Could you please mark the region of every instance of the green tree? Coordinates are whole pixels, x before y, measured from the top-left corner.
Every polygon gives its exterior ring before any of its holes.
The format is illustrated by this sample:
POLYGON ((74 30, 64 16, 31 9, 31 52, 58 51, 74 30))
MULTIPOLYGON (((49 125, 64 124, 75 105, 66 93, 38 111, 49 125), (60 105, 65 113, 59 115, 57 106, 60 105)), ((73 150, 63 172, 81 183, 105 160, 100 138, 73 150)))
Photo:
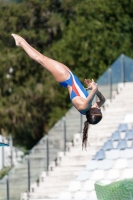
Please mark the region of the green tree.
POLYGON ((57 14, 54 12, 56 9, 56 0, 54 7, 49 0, 42 4, 37 0, 27 3, 26 1, 21 4, 2 4, 2 8, 0 11, 2 17, 0 34, 2 38, 1 43, 1 50, 0 54, 1 60, 0 76, 1 90, 0 114, 1 118, 0 127, 6 131, 7 133, 12 132, 14 137, 14 141, 19 144, 24 145, 28 148, 31 148, 48 130, 49 126, 56 122, 57 116, 60 117, 66 112, 66 108, 62 102, 64 109, 60 108, 57 115, 51 120, 50 121, 52 109, 54 113, 57 109, 53 108, 58 105, 59 105, 56 93, 58 92, 58 86, 55 86, 55 81, 51 75, 28 57, 21 49, 15 47, 15 43, 11 35, 12 32, 18 33, 27 39, 26 40, 41 52, 43 51, 51 45, 53 41, 58 39, 61 33, 60 28, 61 21, 59 16, 57 20, 54 20, 57 14), (13 72, 9 73, 11 68, 13 68, 13 72))
POLYGON ((16 143, 20 145, 24 145, 30 149, 48 130, 67 110, 71 105, 69 100, 68 91, 58 85, 50 74, 27 56, 23 50, 15 47, 14 41, 10 34, 13 32, 19 34, 25 38, 31 45, 42 53, 67 65, 82 81, 86 78, 92 78, 97 79, 121 53, 133 58, 133 28, 132 24, 133 18, 132 12, 133 8, 133 0, 114 0, 110 1, 100 0, 86 0, 82 1, 72 0, 65 0, 61 1, 55 0, 34 0, 26 1, 24 0, 20 3, 1 3, 0 10, 1 21, 0 22, 0 58, 1 62, 0 73, 0 95, 1 99, 0 104, 0 128, 5 130, 7 133, 12 132, 16 143), (13 72, 10 71, 13 67, 13 72))

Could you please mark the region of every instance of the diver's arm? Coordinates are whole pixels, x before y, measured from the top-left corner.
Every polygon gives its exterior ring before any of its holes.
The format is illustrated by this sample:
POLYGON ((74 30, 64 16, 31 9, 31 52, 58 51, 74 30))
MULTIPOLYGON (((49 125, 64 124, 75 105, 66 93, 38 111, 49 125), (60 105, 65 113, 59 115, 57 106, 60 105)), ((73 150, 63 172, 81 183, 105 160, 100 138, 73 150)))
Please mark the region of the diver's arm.
POLYGON ((93 100, 97 90, 98 90, 98 88, 97 84, 93 82, 92 84, 91 82, 91 91, 88 96, 80 106, 81 108, 78 110, 82 109, 80 110, 88 109, 86 108, 91 107, 92 103, 93 100))
POLYGON ((82 98, 82 102, 80 99, 80 102, 78 98, 76 102, 74 101, 75 99, 74 97, 73 102, 73 103, 78 110, 84 110, 91 107, 93 99, 94 99, 95 94, 97 90, 97 88, 92 88, 92 89, 87 98, 86 99, 82 98))
POLYGON ((79 103, 78 101, 77 105, 79 106, 76 106, 78 110, 84 110, 91 107, 92 103, 93 100, 97 90, 98 90, 98 88, 97 84, 93 81, 90 85, 91 87, 91 91, 88 96, 88 97, 81 102, 79 103))
POLYGON ((85 108, 87 108, 89 104, 91 108, 92 102, 97 91, 97 85, 95 88, 94 86, 86 99, 84 105, 85 103, 84 107, 85 105, 85 108))
POLYGON ((98 90, 97 90, 95 94, 96 94, 99 99, 96 103, 97 103, 98 107, 100 107, 104 104, 106 100, 102 93, 98 90))
MULTIPOLYGON (((106 100, 104 96, 102 94, 98 89, 98 88, 97 86, 97 91, 95 93, 99 99, 97 103, 96 101, 97 106, 100 107, 104 104, 106 100)), ((85 79, 84 81, 87 85, 88 86, 87 89, 91 90, 92 88, 93 83, 95 86, 95 83, 93 79, 92 80, 88 79, 85 79)), ((97 84, 96 83, 96 85, 97 85, 97 84)), ((93 87, 94 87, 94 86, 93 85, 93 87)), ((92 100, 93 100, 93 99, 92 98, 92 100)))

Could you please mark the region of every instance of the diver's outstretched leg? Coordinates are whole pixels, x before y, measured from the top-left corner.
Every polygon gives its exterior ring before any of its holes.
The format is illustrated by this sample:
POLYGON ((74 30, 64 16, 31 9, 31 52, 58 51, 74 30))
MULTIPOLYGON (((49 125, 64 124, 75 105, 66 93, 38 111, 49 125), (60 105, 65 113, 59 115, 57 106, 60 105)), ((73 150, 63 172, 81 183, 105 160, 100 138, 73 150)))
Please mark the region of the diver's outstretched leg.
POLYGON ((61 82, 66 80, 69 79, 70 75, 68 71, 69 69, 69 68, 61 63, 47 57, 43 55, 27 43, 25 39, 24 40, 21 36, 14 34, 11 35, 14 37, 14 38, 17 46, 21 46, 29 56, 30 57, 34 60, 39 63, 45 68, 51 72, 57 82, 61 82))

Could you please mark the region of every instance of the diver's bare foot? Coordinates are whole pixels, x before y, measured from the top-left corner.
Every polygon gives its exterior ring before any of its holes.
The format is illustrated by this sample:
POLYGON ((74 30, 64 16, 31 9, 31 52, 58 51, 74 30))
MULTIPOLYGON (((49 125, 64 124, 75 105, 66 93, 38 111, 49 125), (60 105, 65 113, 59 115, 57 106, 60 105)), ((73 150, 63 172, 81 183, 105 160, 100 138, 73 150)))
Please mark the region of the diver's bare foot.
POLYGON ((16 34, 11 34, 15 40, 16 46, 21 46, 21 44, 24 40, 25 41, 22 37, 16 34))

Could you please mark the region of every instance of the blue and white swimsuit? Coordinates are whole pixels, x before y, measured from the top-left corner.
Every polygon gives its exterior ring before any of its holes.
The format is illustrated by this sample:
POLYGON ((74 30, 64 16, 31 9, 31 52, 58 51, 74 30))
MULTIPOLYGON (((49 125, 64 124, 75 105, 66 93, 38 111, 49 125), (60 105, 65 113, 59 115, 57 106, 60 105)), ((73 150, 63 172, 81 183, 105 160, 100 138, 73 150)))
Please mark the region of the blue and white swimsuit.
MULTIPOLYGON (((67 88, 68 85, 72 87, 72 91, 70 95, 70 100, 72 101, 73 98, 77 96, 80 96, 86 99, 87 98, 89 94, 88 93, 85 89, 83 85, 82 85, 80 81, 77 77, 78 76, 76 76, 70 71, 69 70, 70 76, 70 78, 68 80, 58 83, 65 88, 67 88)), ((86 113, 86 111, 81 111, 77 110, 82 114, 85 115, 86 113)))

